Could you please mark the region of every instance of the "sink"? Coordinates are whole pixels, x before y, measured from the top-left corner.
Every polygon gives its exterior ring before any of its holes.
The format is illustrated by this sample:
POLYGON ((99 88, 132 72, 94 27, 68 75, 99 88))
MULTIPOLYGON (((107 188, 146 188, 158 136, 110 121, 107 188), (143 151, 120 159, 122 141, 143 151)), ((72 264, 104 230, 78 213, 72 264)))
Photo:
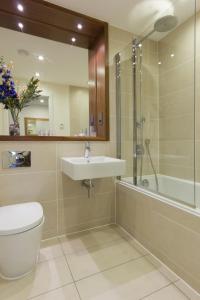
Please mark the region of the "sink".
POLYGON ((123 175, 125 172, 126 161, 124 160, 109 157, 103 156, 96 156, 94 157, 90 157, 89 162, 86 158, 82 157, 65 157, 61 158, 62 170, 64 173, 74 180, 79 180, 99 178, 119 176, 123 175))

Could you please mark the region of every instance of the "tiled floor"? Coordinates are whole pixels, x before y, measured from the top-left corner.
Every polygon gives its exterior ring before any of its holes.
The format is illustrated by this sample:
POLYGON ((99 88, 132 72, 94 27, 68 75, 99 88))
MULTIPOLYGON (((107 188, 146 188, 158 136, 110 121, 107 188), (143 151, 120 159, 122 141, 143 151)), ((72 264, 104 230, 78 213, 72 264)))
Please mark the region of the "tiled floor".
POLYGON ((91 299, 100 300, 132 300, 136 299, 153 300, 180 300, 189 299, 175 285, 178 279, 176 276, 171 276, 169 272, 162 273, 160 268, 155 266, 152 262, 152 257, 136 242, 117 227, 113 226, 108 226, 97 230, 92 230, 57 239, 48 240, 43 243, 41 251, 40 260, 36 270, 29 275, 19 280, 11 282, 0 280, 0 300, 25 300, 29 299, 38 300, 87 300, 91 299))

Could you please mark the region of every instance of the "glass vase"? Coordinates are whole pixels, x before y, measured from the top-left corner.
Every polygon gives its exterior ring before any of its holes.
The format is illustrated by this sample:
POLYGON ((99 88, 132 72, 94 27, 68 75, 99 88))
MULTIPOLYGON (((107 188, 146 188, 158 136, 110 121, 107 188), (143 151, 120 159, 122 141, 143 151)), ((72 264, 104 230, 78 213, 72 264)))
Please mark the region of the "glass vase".
POLYGON ((9 135, 12 136, 20 136, 20 129, 19 122, 14 122, 14 123, 9 125, 9 135))

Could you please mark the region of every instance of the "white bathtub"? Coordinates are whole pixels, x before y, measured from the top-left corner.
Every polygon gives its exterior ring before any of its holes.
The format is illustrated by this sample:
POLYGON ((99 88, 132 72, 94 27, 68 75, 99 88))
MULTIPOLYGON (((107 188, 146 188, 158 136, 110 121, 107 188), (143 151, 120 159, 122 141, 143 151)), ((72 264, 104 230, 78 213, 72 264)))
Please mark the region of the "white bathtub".
MULTIPOLYGON (((182 179, 158 174, 159 190, 159 194, 172 200, 175 200, 179 202, 190 206, 191 207, 196 207, 200 209, 200 183, 195 183, 192 181, 182 179)), ((137 186, 145 190, 152 192, 156 191, 155 179, 154 175, 146 175, 148 176, 143 176, 142 180, 143 179, 147 179, 149 182, 149 187, 147 188, 141 187, 143 186, 137 186)), ((122 181, 131 184, 133 184, 133 178, 131 177, 125 177, 127 178, 122 178, 122 181)), ((139 183, 139 178, 138 181, 139 183)))

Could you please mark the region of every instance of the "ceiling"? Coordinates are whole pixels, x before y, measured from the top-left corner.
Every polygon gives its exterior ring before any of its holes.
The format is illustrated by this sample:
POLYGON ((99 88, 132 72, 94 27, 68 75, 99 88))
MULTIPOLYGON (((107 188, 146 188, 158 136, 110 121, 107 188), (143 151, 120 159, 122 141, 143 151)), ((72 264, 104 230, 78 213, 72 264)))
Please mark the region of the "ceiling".
POLYGON ((130 32, 141 35, 147 32, 152 28, 155 21, 160 17, 167 14, 173 14, 177 15, 180 23, 184 21, 194 13, 195 4, 195 0, 100 0, 49 0, 47 1, 64 7, 87 15, 107 22, 112 25, 130 32))
POLYGON ((65 44, 23 33, 0 27, 0 40, 5 42, 0 43, 0 52, 7 62, 13 61, 14 65, 13 73, 16 78, 29 79, 37 72, 39 72, 41 81, 50 82, 60 84, 65 84, 88 87, 88 50, 83 48, 75 47, 71 45, 65 44), (39 54, 44 56, 44 61, 39 61, 38 58, 39 54))

